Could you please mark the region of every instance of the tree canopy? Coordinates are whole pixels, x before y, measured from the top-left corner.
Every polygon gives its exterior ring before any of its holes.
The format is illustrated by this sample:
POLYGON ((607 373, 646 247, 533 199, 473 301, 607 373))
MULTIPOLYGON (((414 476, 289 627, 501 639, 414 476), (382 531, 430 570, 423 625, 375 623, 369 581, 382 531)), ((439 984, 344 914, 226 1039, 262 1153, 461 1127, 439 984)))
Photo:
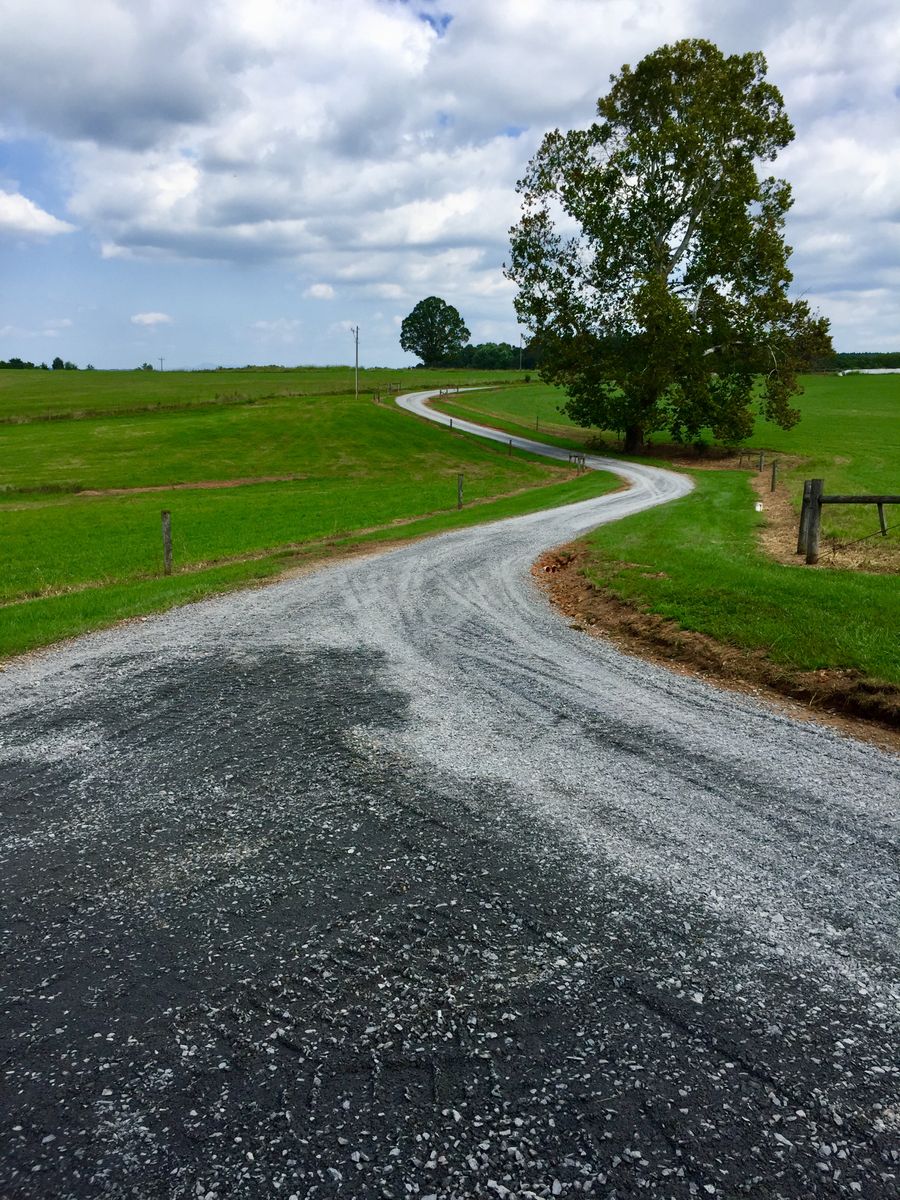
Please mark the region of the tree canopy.
POLYGON ((535 345, 531 343, 521 346, 505 342, 487 342, 476 344, 467 344, 447 360, 446 366, 487 370, 500 370, 533 369, 539 361, 539 353, 535 345))
POLYGON ((8 360, 0 361, 0 369, 38 369, 35 363, 14 356, 8 360))
POLYGON ((511 261, 506 273, 518 286, 516 308, 520 321, 541 341, 543 378, 566 387, 566 412, 582 424, 624 430, 626 449, 637 450, 647 433, 666 428, 677 441, 697 437, 705 427, 722 440, 738 441, 753 431, 755 396, 762 414, 786 429, 800 417, 790 401, 800 390, 796 374, 815 356, 831 352, 828 321, 786 294, 792 278, 782 229, 792 198, 786 181, 758 174, 758 164, 773 160, 794 135, 778 89, 765 80, 766 61, 760 52, 725 57, 715 45, 699 38, 664 46, 611 77, 611 90, 597 101, 597 119, 588 129, 548 133, 519 184, 524 212, 511 231, 511 261))
POLYGON ((401 326, 400 345, 405 351, 416 354, 426 367, 444 365, 457 355, 471 334, 457 309, 437 296, 430 296, 420 301, 403 321, 401 326))

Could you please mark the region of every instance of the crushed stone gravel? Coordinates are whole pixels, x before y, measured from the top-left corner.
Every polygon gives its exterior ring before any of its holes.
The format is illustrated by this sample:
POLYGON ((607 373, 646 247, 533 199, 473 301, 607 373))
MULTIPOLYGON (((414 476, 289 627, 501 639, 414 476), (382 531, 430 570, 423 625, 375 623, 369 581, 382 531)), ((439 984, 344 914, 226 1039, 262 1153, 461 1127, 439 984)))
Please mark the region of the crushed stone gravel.
POLYGON ((693 1197, 892 1197, 900 1191, 897 758, 632 658, 568 629, 528 577, 535 556, 597 524, 684 493, 686 480, 663 470, 616 465, 633 488, 554 511, 452 533, 268 587, 191 606, 16 661, 0 676, 1 1196, 5 1198, 374 1198, 693 1197))

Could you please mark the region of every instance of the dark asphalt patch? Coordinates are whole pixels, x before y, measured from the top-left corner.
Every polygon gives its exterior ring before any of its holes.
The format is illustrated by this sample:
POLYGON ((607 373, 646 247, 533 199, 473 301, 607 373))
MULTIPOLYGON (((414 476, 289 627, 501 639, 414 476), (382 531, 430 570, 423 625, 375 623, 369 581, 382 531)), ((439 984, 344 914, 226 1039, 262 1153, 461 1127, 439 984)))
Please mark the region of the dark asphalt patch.
POLYGON ((201 655, 144 671, 138 658, 105 666, 118 682, 62 709, 28 711, 6 727, 23 754, 0 765, 6 849, 3 854, 2 1070, 0 1195, 7 1197, 449 1197, 614 1196, 894 1197, 899 1189, 896 1067, 886 1033, 851 990, 804 977, 702 909, 585 860, 542 827, 524 826, 515 799, 490 780, 435 777, 394 753, 386 735, 407 720, 407 698, 386 684, 377 654, 318 650, 310 656, 270 651, 201 655))

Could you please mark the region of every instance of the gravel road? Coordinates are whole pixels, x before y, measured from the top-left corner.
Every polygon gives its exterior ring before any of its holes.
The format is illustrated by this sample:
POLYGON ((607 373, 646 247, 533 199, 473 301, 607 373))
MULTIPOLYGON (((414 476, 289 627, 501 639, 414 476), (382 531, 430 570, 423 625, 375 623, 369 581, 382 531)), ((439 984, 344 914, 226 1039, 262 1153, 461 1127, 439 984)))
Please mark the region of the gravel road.
POLYGON ((900 1101, 898 1097, 898 759, 633 658, 568 628, 528 577, 535 556, 597 524, 684 493, 686 480, 665 471, 617 465, 633 488, 565 508, 450 534, 131 624, 10 664, 0 677, 2 968, 0 975, 0 1198, 372 1198, 695 1197, 891 1197, 900 1195, 900 1101))

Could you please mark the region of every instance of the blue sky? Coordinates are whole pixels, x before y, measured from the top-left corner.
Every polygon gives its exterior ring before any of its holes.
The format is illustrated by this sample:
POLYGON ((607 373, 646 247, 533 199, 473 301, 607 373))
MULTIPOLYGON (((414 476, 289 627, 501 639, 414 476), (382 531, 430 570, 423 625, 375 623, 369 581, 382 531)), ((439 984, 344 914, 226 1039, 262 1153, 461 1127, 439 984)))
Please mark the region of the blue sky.
POLYGON ((841 349, 900 349, 900 28, 895 1, 730 0, 420 0, 163 0, 0 0, 0 37, 8 48, 0 88, 0 354, 127 368, 163 356, 167 365, 348 362, 353 355, 349 326, 360 324, 362 362, 394 366, 413 361, 399 349, 399 323, 419 299, 435 293, 459 307, 476 340, 518 340, 510 284, 501 276, 509 228, 519 213, 514 185, 547 129, 587 124, 611 73, 667 41, 686 36, 708 36, 728 52, 762 48, 798 133, 776 166, 795 189, 787 238, 794 247, 794 290, 831 318, 836 344, 841 349))

